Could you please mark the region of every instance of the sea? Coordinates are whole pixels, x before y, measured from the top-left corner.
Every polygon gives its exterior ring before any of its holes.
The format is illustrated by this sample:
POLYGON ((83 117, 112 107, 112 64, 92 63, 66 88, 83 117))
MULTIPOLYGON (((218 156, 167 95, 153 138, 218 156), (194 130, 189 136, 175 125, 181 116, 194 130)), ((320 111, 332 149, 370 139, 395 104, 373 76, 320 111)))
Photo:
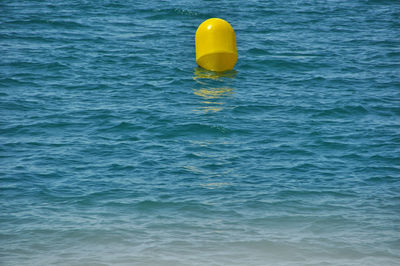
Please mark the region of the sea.
POLYGON ((72 0, 0 0, 0 266, 61 265, 215 266, 219 265, 266 266, 348 266, 352 265, 381 266, 400 265, 400 0, 247 0, 196 1, 72 0), (224 18, 235 29, 239 61, 233 70, 221 73, 208 71, 197 66, 195 58, 195 31, 206 18, 224 18))

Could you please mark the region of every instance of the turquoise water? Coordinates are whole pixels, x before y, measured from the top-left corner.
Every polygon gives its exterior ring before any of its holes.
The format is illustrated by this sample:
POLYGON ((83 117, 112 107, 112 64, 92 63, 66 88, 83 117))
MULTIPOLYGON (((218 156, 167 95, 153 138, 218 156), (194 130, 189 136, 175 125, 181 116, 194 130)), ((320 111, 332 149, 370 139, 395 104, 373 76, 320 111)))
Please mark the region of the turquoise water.
POLYGON ((0 8, 0 265, 400 265, 400 1, 349 1, 186 1, 97 1, 0 1, 0 8), (228 20, 236 31, 239 59, 234 71, 218 74, 197 68, 195 63, 194 34, 198 25, 210 16, 228 20))

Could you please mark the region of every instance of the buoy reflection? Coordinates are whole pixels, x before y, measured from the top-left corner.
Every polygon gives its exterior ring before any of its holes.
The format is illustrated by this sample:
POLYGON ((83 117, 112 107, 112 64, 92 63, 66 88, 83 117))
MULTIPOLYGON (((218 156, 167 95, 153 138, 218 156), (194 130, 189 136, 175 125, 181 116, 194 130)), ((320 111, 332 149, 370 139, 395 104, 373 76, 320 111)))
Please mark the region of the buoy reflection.
POLYGON ((206 70, 202 68, 198 67, 196 67, 194 73, 195 76, 194 77, 195 80, 203 79, 207 79, 218 80, 224 78, 233 78, 236 76, 237 72, 238 71, 233 70, 222 72, 217 72, 206 70))
MULTIPOLYGON (((221 81, 225 78, 232 78, 236 75, 236 71, 221 72, 223 73, 210 71, 200 68, 195 68, 194 75, 193 79, 198 83, 202 85, 202 88, 198 89, 194 89, 194 94, 202 98, 201 104, 204 105, 194 111, 200 111, 206 113, 213 112, 217 112, 222 110, 225 103, 223 100, 233 95, 234 91, 232 88, 223 86, 221 87, 216 87, 216 81, 221 81)), ((227 82, 223 82, 224 84, 227 82)))

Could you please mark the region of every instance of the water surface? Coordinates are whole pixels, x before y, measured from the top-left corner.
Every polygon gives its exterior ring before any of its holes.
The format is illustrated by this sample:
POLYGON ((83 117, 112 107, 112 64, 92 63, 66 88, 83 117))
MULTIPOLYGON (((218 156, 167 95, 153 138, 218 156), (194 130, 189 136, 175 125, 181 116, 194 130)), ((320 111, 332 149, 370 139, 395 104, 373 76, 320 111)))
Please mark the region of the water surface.
POLYGON ((396 1, 186 1, 97 1, 1 1, 0 6, 0 218, 0 264, 6 265, 400 265, 400 3, 396 1), (201 22, 210 17, 220 17, 230 22, 236 32, 239 58, 234 71, 219 74, 199 69, 195 63, 194 34, 201 22))

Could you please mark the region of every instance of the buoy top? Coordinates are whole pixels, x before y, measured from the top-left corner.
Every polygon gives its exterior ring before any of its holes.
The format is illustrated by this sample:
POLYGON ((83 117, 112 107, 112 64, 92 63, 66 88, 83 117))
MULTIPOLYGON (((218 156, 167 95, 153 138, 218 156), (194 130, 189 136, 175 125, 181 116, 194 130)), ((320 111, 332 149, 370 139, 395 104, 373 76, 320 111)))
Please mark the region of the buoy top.
POLYGON ((203 22, 198 28, 196 32, 195 42, 196 44, 196 61, 198 65, 206 69, 214 71, 224 71, 233 69, 234 65, 236 64, 237 58, 236 40, 234 31, 231 25, 225 20, 217 18, 212 18, 203 22))

